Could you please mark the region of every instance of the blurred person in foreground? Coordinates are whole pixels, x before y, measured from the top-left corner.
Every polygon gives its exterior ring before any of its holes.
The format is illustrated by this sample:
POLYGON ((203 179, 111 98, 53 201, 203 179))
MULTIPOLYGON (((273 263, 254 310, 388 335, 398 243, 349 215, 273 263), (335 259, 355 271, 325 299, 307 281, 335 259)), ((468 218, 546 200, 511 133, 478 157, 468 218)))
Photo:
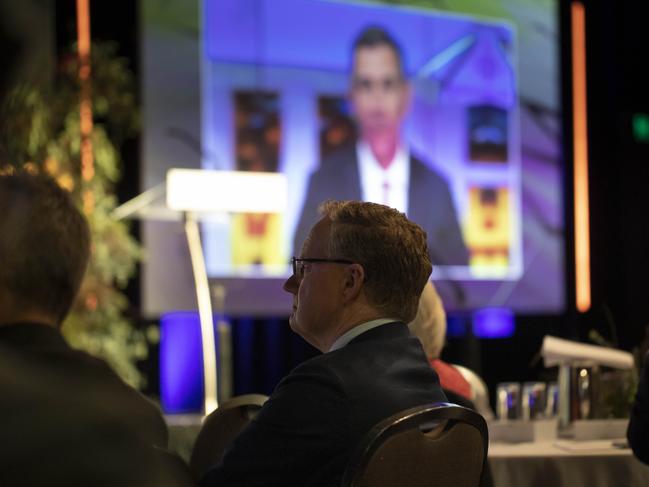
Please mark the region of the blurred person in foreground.
POLYGON ((476 373, 465 367, 448 363, 440 359, 443 347, 444 347, 447 327, 446 316, 443 303, 432 282, 428 281, 421 295, 415 319, 408 324, 411 333, 420 340, 431 365, 438 374, 441 386, 450 401, 476 410, 486 419, 491 419, 495 416, 489 404, 487 387, 484 382, 476 373))
POLYGON ((297 252, 311 227, 317 220, 317 206, 326 199, 372 201, 398 209, 423 228, 427 235, 429 252, 435 265, 468 265, 468 253, 462 234, 457 213, 447 181, 439 174, 415 156, 402 132, 402 127, 410 106, 411 96, 411 85, 407 78, 401 47, 387 31, 377 26, 370 26, 360 32, 352 47, 351 72, 348 98, 352 105, 359 136, 354 144, 344 146, 323 158, 318 169, 310 176, 305 200, 295 234, 293 248, 297 252))
POLYGON ((145 397, 122 381, 104 362, 69 346, 60 333, 60 327, 74 300, 83 278, 90 254, 90 235, 87 222, 72 202, 70 195, 48 177, 19 172, 0 174, 0 485, 131 486, 175 486, 190 485, 187 470, 178 458, 163 451, 167 444, 167 429, 160 412, 145 397))
POLYGON ((644 355, 644 361, 641 373, 635 400, 630 415, 630 419, 627 431, 627 438, 635 456, 644 463, 649 465, 649 351, 644 355))
POLYGON ((304 486, 339 485, 350 456, 366 433, 378 422, 402 410, 419 405, 446 400, 419 341, 410 335, 406 324, 415 316, 420 295, 432 269, 423 230, 396 210, 374 203, 328 201, 320 208, 321 218, 310 231, 298 258, 293 258, 293 275, 284 283, 284 289, 293 295, 293 311, 289 321, 291 329, 323 353, 301 364, 282 380, 250 425, 235 439, 219 463, 201 481, 202 486, 256 486, 267 485, 304 486))

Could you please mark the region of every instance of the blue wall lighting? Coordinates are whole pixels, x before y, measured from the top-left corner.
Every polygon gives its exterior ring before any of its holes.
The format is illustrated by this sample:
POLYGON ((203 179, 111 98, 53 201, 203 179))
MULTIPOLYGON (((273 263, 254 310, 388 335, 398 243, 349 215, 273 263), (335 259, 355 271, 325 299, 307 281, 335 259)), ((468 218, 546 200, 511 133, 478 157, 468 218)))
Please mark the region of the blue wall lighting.
POLYGON ((467 335, 468 327, 470 325, 470 321, 467 316, 463 315, 447 314, 447 333, 446 333, 448 337, 458 338, 463 337, 467 335))
POLYGON ((509 338, 515 333, 515 319, 513 311, 507 308, 494 308, 485 308, 476 310, 473 314, 473 331, 474 335, 480 338, 509 338))
POLYGON ((204 387, 200 322, 198 312, 192 311, 176 311, 163 314, 161 318, 160 361, 160 387, 162 407, 165 413, 191 413, 203 411, 204 387))

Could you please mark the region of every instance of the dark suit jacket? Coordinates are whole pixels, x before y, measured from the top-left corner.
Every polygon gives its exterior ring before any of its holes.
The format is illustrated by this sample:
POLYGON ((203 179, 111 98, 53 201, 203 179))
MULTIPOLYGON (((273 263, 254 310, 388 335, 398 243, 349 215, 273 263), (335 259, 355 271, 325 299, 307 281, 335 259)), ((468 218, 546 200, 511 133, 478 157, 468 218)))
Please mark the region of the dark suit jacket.
POLYGON ((402 410, 419 405, 446 400, 435 373, 430 367, 419 341, 411 336, 404 323, 392 323, 377 327, 358 336, 343 348, 316 357, 301 364, 283 379, 255 419, 235 440, 217 467, 210 471, 202 481, 200 486, 338 486, 351 454, 365 434, 378 422, 402 410))
MULTIPOLYGON (((427 232, 429 251, 434 265, 466 265, 468 261, 468 253, 462 237, 454 204, 446 182, 443 178, 434 172, 416 158, 411 157, 410 164, 408 207, 408 217, 423 228, 427 232)), ((324 158, 319 168, 310 177, 305 200, 294 237, 294 255, 299 255, 303 243, 310 229, 319 219, 317 209, 322 202, 329 199, 340 200, 362 200, 362 195, 357 156, 355 146, 350 145, 324 158)))
POLYGON ((631 413, 627 433, 627 437, 630 445, 636 457, 646 464, 649 464, 649 353, 645 358, 634 404, 631 413))
POLYGON ((167 444, 167 429, 159 410, 143 396, 126 384, 102 361, 71 348, 56 329, 47 325, 22 323, 0 327, 0 485, 23 486, 47 485, 56 486, 135 486, 189 485, 190 479, 187 469, 178 458, 163 451, 167 444))

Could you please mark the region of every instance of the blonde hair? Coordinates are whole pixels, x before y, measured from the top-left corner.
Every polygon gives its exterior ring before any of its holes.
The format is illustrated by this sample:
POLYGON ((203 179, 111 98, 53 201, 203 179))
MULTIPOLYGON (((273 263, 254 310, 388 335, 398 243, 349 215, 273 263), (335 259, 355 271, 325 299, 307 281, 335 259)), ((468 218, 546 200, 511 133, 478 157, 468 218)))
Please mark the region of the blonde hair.
POLYGON ((429 359, 438 359, 444 346, 446 331, 446 316, 442 301, 433 284, 429 281, 424 288, 420 298, 417 312, 415 318, 408 325, 411 333, 420 340, 426 354, 429 359))

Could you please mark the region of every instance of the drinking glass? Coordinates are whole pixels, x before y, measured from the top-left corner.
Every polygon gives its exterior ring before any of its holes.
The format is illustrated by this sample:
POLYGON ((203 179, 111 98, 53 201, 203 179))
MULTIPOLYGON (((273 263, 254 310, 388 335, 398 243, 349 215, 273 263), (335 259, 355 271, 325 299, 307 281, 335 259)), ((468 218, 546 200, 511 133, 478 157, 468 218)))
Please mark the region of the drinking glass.
POLYGON ((508 420, 519 419, 521 414, 521 388, 519 383, 513 382, 505 382, 497 384, 497 402, 496 406, 497 418, 501 420, 508 420))
POLYGON ((545 413, 545 418, 553 418, 558 415, 559 389, 557 382, 550 382, 547 386, 546 400, 545 413))
POLYGON ((523 384, 522 401, 522 419, 527 420, 539 419, 544 416, 546 404, 546 384, 543 382, 526 382, 523 384))

